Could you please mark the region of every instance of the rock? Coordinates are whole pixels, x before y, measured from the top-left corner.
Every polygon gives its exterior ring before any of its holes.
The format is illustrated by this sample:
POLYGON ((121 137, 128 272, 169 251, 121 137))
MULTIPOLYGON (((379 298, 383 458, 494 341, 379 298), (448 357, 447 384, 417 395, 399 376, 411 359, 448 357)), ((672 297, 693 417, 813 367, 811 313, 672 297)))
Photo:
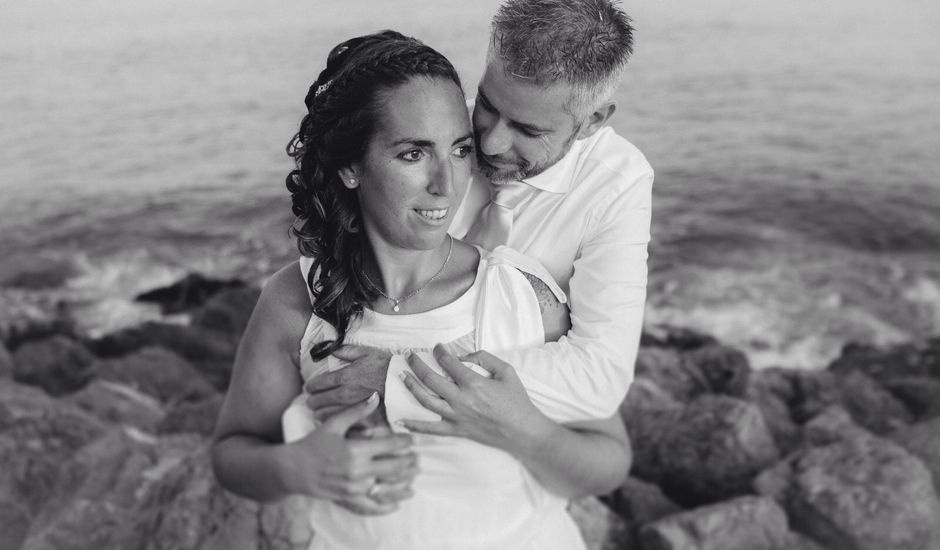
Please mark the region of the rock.
POLYGON ((183 401, 197 401, 216 394, 215 390, 191 364, 174 353, 160 347, 149 347, 124 357, 100 361, 96 367, 101 379, 124 384, 156 398, 163 403, 183 401))
POLYGON ((260 289, 252 287, 223 290, 214 296, 192 315, 192 325, 227 335, 235 346, 239 342, 260 295, 260 289))
POLYGON ((805 424, 803 432, 805 441, 810 445, 821 446, 842 441, 847 441, 860 437, 872 437, 871 433, 854 423, 849 413, 842 407, 838 405, 832 405, 805 424))
POLYGON ((138 295, 134 300, 159 304, 164 314, 170 314, 184 312, 204 304, 211 297, 224 289, 239 288, 246 286, 243 282, 238 280, 222 280, 210 279, 198 274, 189 274, 179 281, 169 286, 155 289, 138 295))
POLYGON ((641 337, 641 347, 659 347, 670 348, 680 351, 692 350, 717 342, 712 336, 686 328, 663 325, 645 327, 641 337))
POLYGON ((740 351, 730 347, 718 344, 710 344, 684 353, 681 359, 688 364, 688 369, 695 369, 702 374, 706 383, 708 392, 725 394, 737 397, 743 397, 746 392, 751 369, 746 356, 740 351))
POLYGON ((18 503, 12 500, 0 496, 0 534, 0 550, 19 550, 22 546, 27 534, 31 520, 29 513, 18 503))
POLYGON ((780 452, 785 455, 799 446, 802 441, 802 429, 794 420, 791 414, 790 403, 794 398, 793 382, 787 370, 778 368, 768 368, 753 372, 749 378, 746 399, 758 407, 773 438, 780 452))
POLYGON ((887 390, 880 386, 868 376, 860 372, 852 372, 840 378, 839 385, 842 403, 856 423, 877 434, 882 434, 907 425, 913 421, 913 414, 887 390))
POLYGON ((0 380, 5 379, 12 379, 14 372, 14 365, 12 357, 4 345, 0 342, 0 380))
POLYGON ((884 349, 860 344, 849 344, 844 347, 840 356, 829 365, 828 370, 838 373, 861 372, 881 382, 898 377, 929 377, 940 378, 940 338, 935 338, 922 343, 902 344, 884 349))
POLYGON ((154 432, 165 415, 164 407, 155 398, 125 384, 98 379, 93 381, 81 390, 64 398, 67 401, 108 423, 133 426, 143 431, 154 432))
POLYGON ((599 500, 594 497, 586 497, 572 501, 569 505, 568 511, 578 526, 588 550, 616 550, 632 547, 633 542, 628 527, 625 522, 599 500))
POLYGON ((642 376, 637 376, 633 381, 624 400, 621 404, 620 409, 622 415, 627 414, 634 409, 658 409, 681 408, 682 404, 677 401, 672 395, 662 389, 651 380, 642 376))
POLYGON ((17 349, 13 355, 14 364, 13 377, 17 382, 40 387, 51 395, 57 396, 76 391, 89 382, 94 375, 92 355, 80 343, 60 335, 49 338, 28 342, 17 349))
POLYGON ((154 440, 136 438, 123 429, 115 428, 97 440, 83 448, 65 464, 55 494, 35 519, 24 549, 75 550, 106 547, 115 531, 132 520, 137 500, 137 491, 147 483, 143 473, 153 467, 157 461, 154 440))
POLYGON ((752 404, 728 396, 704 395, 694 400, 681 410, 638 410, 625 419, 635 453, 633 474, 639 478, 659 485, 669 497, 685 507, 710 503, 749 492, 753 477, 778 459, 779 453, 758 409, 752 404))
POLYGON ((656 521, 641 528, 640 537, 643 550, 782 550, 789 537, 787 518, 783 510, 771 499, 766 497, 746 496, 708 506, 702 507, 656 521))
POLYGON ((936 418, 896 431, 889 435, 890 439, 921 460, 930 472, 938 495, 940 495, 940 418, 936 418))
POLYGON ((62 466, 76 451, 97 438, 105 431, 105 425, 98 419, 70 404, 55 400, 38 389, 15 383, 2 383, 0 387, 0 465, 0 495, 16 503, 32 517, 56 491, 63 473, 62 466))
POLYGON ((931 482, 930 473, 919 460, 889 441, 876 437, 862 437, 801 451, 761 474, 755 482, 755 488, 762 494, 775 498, 787 511, 794 530, 804 533, 828 547, 843 550, 926 550, 940 547, 940 504, 931 482))
POLYGON ((917 420, 926 420, 940 417, 940 379, 924 377, 898 377, 886 380, 882 385, 888 390, 913 413, 917 420))
POLYGON ((683 509, 664 495, 659 487, 631 476, 627 478, 622 485, 605 499, 613 510, 631 525, 641 526, 664 517, 672 515, 683 511, 683 509))
POLYGON ((684 402, 706 391, 708 387, 708 383, 704 376, 693 364, 683 361, 682 354, 672 349, 666 348, 640 348, 636 364, 636 376, 646 378, 678 400, 684 402))
POLYGON ((129 354, 147 347, 160 347, 170 350, 193 364, 218 391, 224 391, 227 387, 236 347, 227 336, 204 328, 153 322, 147 322, 139 326, 122 330, 89 342, 90 349, 99 357, 114 358, 129 354))
POLYGON ((161 447, 159 462, 144 473, 148 482, 139 492, 138 503, 129 522, 118 530, 105 548, 111 550, 130 548, 145 550, 197 548, 207 550, 245 550, 261 548, 276 550, 290 550, 307 547, 312 535, 302 499, 290 498, 276 505, 263 505, 234 496, 220 488, 210 470, 207 446, 196 437, 191 448, 172 453, 161 447))
POLYGON ((182 402, 172 406, 157 427, 157 432, 161 434, 180 433, 197 433, 204 436, 210 436, 214 430, 224 397, 220 395, 214 395, 201 401, 195 402, 182 402))

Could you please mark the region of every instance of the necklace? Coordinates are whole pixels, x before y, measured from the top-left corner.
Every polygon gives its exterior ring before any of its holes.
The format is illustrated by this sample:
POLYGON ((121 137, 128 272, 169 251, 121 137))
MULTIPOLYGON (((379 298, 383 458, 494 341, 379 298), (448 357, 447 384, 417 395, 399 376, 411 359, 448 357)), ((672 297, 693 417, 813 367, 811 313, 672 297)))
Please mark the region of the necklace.
POLYGON ((432 283, 435 279, 441 275, 450 259, 452 254, 454 238, 448 234, 450 239, 448 252, 444 261, 439 270, 433 275, 422 285, 417 289, 402 297, 397 299, 390 296, 380 289, 363 270, 362 274, 366 281, 372 289, 378 292, 379 294, 393 303, 392 311, 399 312, 401 303, 413 297, 432 283))

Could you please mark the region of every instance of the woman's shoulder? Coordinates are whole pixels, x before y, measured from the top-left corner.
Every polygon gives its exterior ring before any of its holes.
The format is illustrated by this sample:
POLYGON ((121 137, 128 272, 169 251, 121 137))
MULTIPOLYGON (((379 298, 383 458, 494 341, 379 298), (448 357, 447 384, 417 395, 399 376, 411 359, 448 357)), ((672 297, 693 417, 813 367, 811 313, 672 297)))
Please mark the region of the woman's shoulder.
POLYGON ((298 261, 294 261, 283 267, 272 275, 264 286, 259 300, 258 309, 272 313, 277 316, 280 324, 292 333, 302 334, 312 313, 311 303, 307 286, 298 261))

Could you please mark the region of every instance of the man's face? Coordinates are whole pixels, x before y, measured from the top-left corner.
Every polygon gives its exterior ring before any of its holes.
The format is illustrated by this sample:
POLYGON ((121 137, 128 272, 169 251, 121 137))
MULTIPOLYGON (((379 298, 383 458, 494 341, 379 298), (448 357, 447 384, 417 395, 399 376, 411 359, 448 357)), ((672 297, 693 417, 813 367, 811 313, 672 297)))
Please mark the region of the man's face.
POLYGON ((560 160, 569 150, 582 125, 564 108, 571 95, 571 87, 565 83, 557 83, 547 87, 538 86, 523 79, 505 73, 499 60, 491 57, 479 86, 473 114, 473 124, 479 170, 494 183, 528 178, 540 174, 560 160))

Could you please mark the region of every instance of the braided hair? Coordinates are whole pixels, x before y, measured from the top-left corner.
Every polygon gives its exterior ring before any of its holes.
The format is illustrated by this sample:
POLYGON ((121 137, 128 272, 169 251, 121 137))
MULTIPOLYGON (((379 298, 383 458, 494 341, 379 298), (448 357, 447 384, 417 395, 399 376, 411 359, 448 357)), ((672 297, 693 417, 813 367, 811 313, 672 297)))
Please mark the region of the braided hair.
POLYGON ((394 31, 387 30, 350 39, 334 47, 329 54, 326 67, 310 87, 305 99, 307 113, 302 119, 299 130, 287 146, 287 154, 295 160, 296 166, 287 176, 286 185, 291 194, 293 212, 297 219, 291 230, 301 254, 314 259, 306 281, 313 297, 313 313, 336 328, 337 339, 319 343, 310 352, 314 360, 321 360, 341 347, 350 324, 379 294, 363 279, 363 253, 367 245, 362 228, 360 207, 356 191, 344 187, 338 171, 363 158, 381 116, 383 93, 402 85, 416 77, 439 78, 453 81, 460 88, 459 78, 452 64, 441 54, 417 40, 394 31))

